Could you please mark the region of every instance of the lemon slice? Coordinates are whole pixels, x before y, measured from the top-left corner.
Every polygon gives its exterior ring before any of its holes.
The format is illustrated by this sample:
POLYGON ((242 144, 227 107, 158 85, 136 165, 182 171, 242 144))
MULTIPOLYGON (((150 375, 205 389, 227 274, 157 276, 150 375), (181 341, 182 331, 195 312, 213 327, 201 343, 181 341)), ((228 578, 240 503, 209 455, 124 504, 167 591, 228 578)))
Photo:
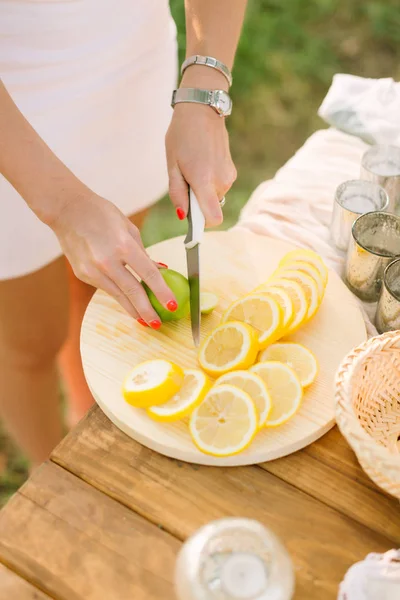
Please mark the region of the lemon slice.
POLYGON ((289 294, 284 289, 273 286, 269 286, 271 287, 263 288, 266 290, 261 293, 265 293, 276 301, 280 307, 282 311, 283 325, 284 330, 286 331, 290 325, 293 320, 294 316, 294 312, 293 303, 291 298, 289 294))
POLYGON ((273 285, 267 282, 264 286, 265 293, 268 293, 269 289, 276 288, 283 289, 289 296, 292 302, 294 315, 289 325, 284 332, 285 335, 290 334, 297 330, 303 323, 306 318, 308 310, 308 305, 306 295, 304 290, 297 282, 287 279, 274 280, 273 285))
POLYGON ((284 256, 280 262, 278 266, 282 266, 289 263, 294 261, 299 262, 297 261, 305 262, 314 266, 318 271, 324 283, 324 286, 326 286, 328 278, 328 270, 322 258, 318 254, 313 251, 306 249, 298 249, 291 251, 284 256))
POLYGON ((288 421, 298 410, 301 404, 303 393, 303 389, 299 380, 295 372, 288 365, 278 362, 264 362, 256 365, 251 368, 251 372, 255 373, 261 377, 266 385, 270 395, 272 403, 272 409, 266 422, 266 426, 273 427, 280 425, 288 421))
POLYGON ((153 406, 147 409, 147 413, 152 419, 163 422, 170 422, 182 419, 189 415, 192 411, 203 399, 211 386, 211 383, 207 377, 202 371, 195 369, 184 370, 184 377, 182 385, 180 389, 172 398, 162 405, 157 406, 153 406))
POLYGON ((258 427, 261 428, 265 424, 271 409, 271 401, 265 385, 262 379, 257 375, 248 371, 237 371, 235 372, 225 374, 216 381, 215 386, 219 386, 223 384, 227 384, 232 385, 240 389, 249 395, 255 405, 258 417, 258 427))
POLYGON ((279 282, 281 278, 297 282, 302 288, 306 296, 308 308, 305 321, 310 320, 320 306, 321 301, 319 297, 317 285, 313 279, 309 275, 297 270, 290 270, 283 272, 277 272, 277 281, 279 282))
POLYGON ((252 327, 245 323, 239 322, 229 322, 221 325, 216 328, 207 336, 200 349, 198 358, 200 365, 204 371, 212 376, 217 377, 233 370, 247 369, 255 363, 258 351, 259 351, 258 334, 252 327))
POLYGON ((290 271, 297 270, 301 272, 305 273, 311 277, 315 282, 317 286, 319 299, 322 300, 324 293, 325 289, 325 285, 324 280, 317 268, 311 264, 301 261, 291 261, 286 264, 281 265, 276 273, 284 276, 285 272, 290 271))
POLYGON ((202 292, 200 295, 200 309, 202 314, 211 314, 217 306, 219 301, 218 296, 212 293, 208 292, 202 292))
POLYGON ((251 294, 235 301, 228 309, 222 318, 222 322, 233 321, 238 321, 246 323, 258 331, 259 335, 258 341, 261 348, 265 347, 269 344, 272 343, 281 337, 283 332, 283 318, 282 311, 277 303, 273 298, 263 294, 251 294))
POLYGON ((258 420, 255 405, 247 393, 231 385, 224 384, 219 386, 212 388, 203 401, 193 412, 190 419, 189 430, 193 441, 199 450, 204 453, 219 457, 225 457, 234 455, 246 449, 252 441, 258 429, 258 420))
POLYGON ((164 359, 157 359, 144 362, 138 365, 128 374, 123 385, 123 396, 128 403, 136 407, 147 408, 151 406, 165 403, 173 397, 181 388, 184 378, 183 370, 177 365, 164 359))
POLYGON ((316 378, 318 371, 318 365, 317 360, 310 350, 309 350, 302 345, 297 343, 278 343, 272 345, 263 351, 259 356, 259 361, 278 361, 286 364, 293 369, 299 379, 302 386, 306 387, 312 384, 316 378))

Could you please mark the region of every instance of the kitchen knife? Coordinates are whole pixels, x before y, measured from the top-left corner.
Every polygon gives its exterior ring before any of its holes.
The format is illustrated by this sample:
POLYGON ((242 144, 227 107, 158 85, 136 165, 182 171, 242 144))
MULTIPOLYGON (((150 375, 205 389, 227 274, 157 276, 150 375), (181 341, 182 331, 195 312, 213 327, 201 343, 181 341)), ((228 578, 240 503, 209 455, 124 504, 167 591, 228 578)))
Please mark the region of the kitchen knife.
POLYGON ((190 310, 192 335, 195 346, 199 346, 200 336, 201 312, 200 309, 200 244, 203 237, 205 226, 205 219, 197 199, 193 191, 189 188, 188 232, 184 242, 186 250, 188 279, 190 288, 190 310))

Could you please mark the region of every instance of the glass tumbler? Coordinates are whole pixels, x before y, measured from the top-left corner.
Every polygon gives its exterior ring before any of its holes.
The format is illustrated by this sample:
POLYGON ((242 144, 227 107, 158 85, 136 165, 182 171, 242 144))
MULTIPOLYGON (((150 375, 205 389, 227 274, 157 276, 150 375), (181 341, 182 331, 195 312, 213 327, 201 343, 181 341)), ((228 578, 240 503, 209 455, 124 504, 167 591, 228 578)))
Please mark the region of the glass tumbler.
POLYGON ((383 273, 388 264, 400 255, 400 218, 395 215, 383 212, 371 212, 361 216, 353 223, 352 234, 348 250, 345 271, 345 281, 349 288, 361 299, 367 302, 374 302, 378 300, 382 284, 383 273))
POLYGON ((400 214, 400 147, 389 145, 374 145, 363 154, 361 165, 361 179, 375 182, 385 189, 389 198, 388 212, 400 214))
POLYGON ((179 600, 291 600, 294 592, 294 575, 291 560, 283 545, 273 533, 257 521, 238 518, 228 518, 209 523, 193 535, 183 546, 178 556, 175 575, 176 589, 179 600))
POLYGON ((382 289, 377 309, 375 322, 377 330, 381 334, 388 331, 400 330, 400 259, 396 259, 387 266, 384 273, 382 289))
POLYGON ((351 229, 355 220, 362 214, 373 211, 385 211, 389 204, 389 199, 385 190, 380 186, 373 182, 358 180, 351 180, 345 182, 338 186, 335 195, 331 226, 331 232, 334 243, 339 250, 347 251, 351 234, 351 229))

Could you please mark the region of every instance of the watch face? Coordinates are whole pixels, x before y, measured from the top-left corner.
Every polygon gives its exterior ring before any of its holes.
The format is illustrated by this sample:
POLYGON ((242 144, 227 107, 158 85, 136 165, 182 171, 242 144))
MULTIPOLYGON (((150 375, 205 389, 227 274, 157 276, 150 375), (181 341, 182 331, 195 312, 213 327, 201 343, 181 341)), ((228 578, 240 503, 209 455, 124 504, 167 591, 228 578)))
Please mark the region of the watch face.
POLYGON ((216 95, 215 101, 218 112, 223 115, 229 115, 231 112, 232 106, 232 102, 229 96, 226 92, 222 91, 218 91, 216 95))

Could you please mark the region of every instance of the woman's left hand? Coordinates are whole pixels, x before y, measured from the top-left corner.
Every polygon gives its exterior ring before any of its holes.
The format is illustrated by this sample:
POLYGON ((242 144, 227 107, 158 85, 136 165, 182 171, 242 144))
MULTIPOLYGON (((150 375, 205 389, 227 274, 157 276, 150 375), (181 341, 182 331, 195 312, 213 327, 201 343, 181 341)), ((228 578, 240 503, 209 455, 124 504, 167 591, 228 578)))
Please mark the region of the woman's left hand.
POLYGON ((166 138, 166 145, 169 179, 169 191, 171 200, 176 210, 178 218, 183 219, 187 216, 188 208, 188 185, 192 188, 198 200, 204 214, 207 227, 212 227, 222 224, 223 216, 219 202, 225 195, 231 187, 236 178, 236 170, 230 154, 228 135, 225 124, 225 119, 216 114, 211 107, 198 104, 181 103, 175 106, 174 113, 166 138))

